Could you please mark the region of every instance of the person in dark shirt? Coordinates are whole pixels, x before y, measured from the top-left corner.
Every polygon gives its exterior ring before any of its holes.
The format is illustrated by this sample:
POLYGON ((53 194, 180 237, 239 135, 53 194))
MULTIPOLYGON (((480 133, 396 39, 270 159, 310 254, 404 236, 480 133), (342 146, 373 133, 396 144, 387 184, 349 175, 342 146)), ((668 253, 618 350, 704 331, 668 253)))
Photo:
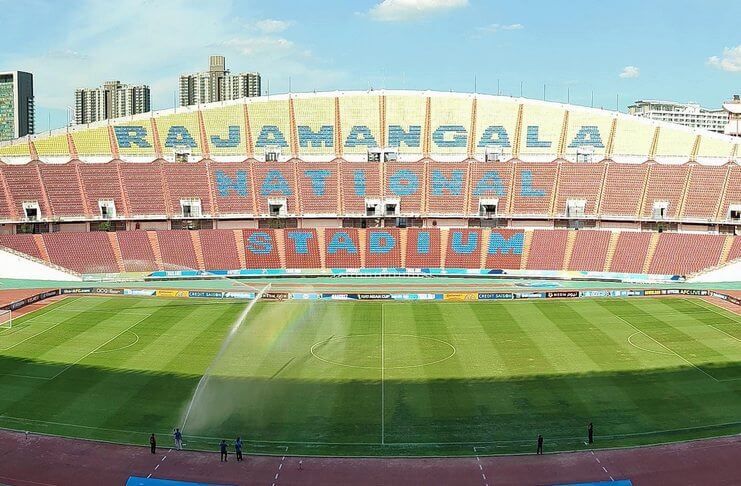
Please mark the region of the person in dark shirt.
POLYGON ((235 441, 235 449, 236 457, 237 461, 241 461, 243 460, 242 453, 242 442, 241 437, 237 437, 235 441))
POLYGON ((228 452, 226 440, 222 440, 220 444, 220 462, 228 462, 227 460, 227 456, 228 452))
POLYGON ((154 433, 152 433, 149 440, 151 451, 152 455, 156 453, 156 439, 154 433))
POLYGON ((588 443, 591 444, 593 443, 593 424, 591 421, 588 426, 588 443))
POLYGON ((175 445, 176 450, 182 450, 182 433, 181 433, 179 428, 176 428, 174 434, 173 434, 175 445))
POLYGON ((539 434, 537 440, 537 453, 538 455, 542 455, 543 453, 543 436, 539 434))

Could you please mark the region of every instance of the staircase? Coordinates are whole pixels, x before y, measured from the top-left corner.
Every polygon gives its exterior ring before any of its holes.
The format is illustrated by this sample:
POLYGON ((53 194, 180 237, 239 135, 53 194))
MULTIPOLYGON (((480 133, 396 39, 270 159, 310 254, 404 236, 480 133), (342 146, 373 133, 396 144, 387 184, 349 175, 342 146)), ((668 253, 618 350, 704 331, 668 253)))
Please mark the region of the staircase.
POLYGON ((316 230, 317 236, 317 241, 319 250, 320 258, 321 269, 325 269, 326 267, 325 241, 325 237, 324 230, 320 228, 316 230))
POLYGON ((620 233, 614 230, 611 234, 610 240, 608 246, 606 258, 604 268, 603 266, 603 271, 608 272, 610 271, 611 266, 617 246, 619 238, 620 233))
POLYGON ((485 229, 487 230, 482 229, 481 234, 481 241, 480 264, 480 269, 486 269, 486 258, 487 260, 489 242, 491 234, 491 229, 485 229))
POLYGON ((154 231, 147 231, 147 235, 154 255, 156 265, 159 270, 164 270, 164 266, 161 254, 161 250, 159 244, 156 232, 154 231))
POLYGON ((45 243, 41 234, 33 235, 35 243, 43 260, 46 262, 50 262, 50 258, 45 243))
POLYGON ((534 234, 534 230, 525 230, 524 235, 524 240, 522 253, 521 260, 521 264, 520 269, 526 269, 527 267, 531 245, 534 234))
POLYGON ((675 217, 679 218, 683 218, 685 210, 687 196, 689 192, 691 178, 695 165, 693 164, 688 167, 679 201, 679 207, 676 213, 675 217))
POLYGON ((644 178, 643 186, 636 214, 635 215, 636 219, 640 219, 640 218, 644 212, 644 208, 645 206, 648 193, 648 189, 650 181, 651 172, 652 170, 653 164, 649 164, 646 171, 644 178))
POLYGON ((441 228, 440 231, 440 249, 441 253, 440 258, 440 268, 446 268, 447 246, 449 233, 449 229, 441 228))
POLYGON ((406 255, 407 251, 408 231, 407 229, 400 229, 399 232, 400 238, 399 236, 400 252, 400 263, 402 268, 406 268, 406 255))
POLYGON ((718 264, 722 265, 728 262, 729 257, 734 241, 734 235, 728 235, 725 239, 722 249, 718 264))
POLYGON ((358 250, 360 254, 360 267, 365 269, 366 265, 367 241, 366 243, 367 237, 367 230, 358 230, 358 250))
MULTIPOLYGON (((275 242, 277 246, 278 254, 280 263, 282 268, 286 268, 286 258, 285 235, 285 230, 279 229, 274 231, 275 238, 275 242)), ((241 247, 244 248, 244 246, 241 247)))
POLYGON ((652 234, 647 251, 642 270, 642 273, 647 274, 648 272, 658 244, 660 233, 656 232, 652 234))
POLYGON ((199 270, 205 270, 205 264, 203 255, 203 251, 200 239, 200 235, 198 231, 190 231, 189 233, 193 246, 198 267, 199 270))
POLYGON ((119 243, 118 244, 117 236, 115 232, 108 232, 107 235, 117 263, 120 272, 126 272, 125 267, 119 243))
POLYGON ((563 263, 562 270, 566 272, 569 268, 570 262, 572 258, 573 252, 578 231, 574 230, 568 232, 567 237, 567 241, 565 250, 563 263))
POLYGON ((235 229, 233 232, 236 243, 237 253, 240 264, 240 268, 246 268, 246 255, 244 239, 243 231, 239 229, 235 229))

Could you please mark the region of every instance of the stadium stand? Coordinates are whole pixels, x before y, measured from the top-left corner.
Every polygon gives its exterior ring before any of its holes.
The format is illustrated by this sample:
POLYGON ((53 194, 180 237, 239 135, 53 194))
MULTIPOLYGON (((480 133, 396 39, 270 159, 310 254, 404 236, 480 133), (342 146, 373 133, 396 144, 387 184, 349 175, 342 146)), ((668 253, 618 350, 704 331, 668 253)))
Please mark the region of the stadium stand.
POLYGON ((585 201, 584 215, 591 216, 595 214, 601 190, 605 165, 601 164, 569 163, 564 161, 560 167, 557 186, 558 190, 553 214, 565 216, 569 215, 568 201, 585 201))
POLYGON ((604 183, 604 193, 600 210, 601 216, 614 216, 630 218, 635 218, 638 213, 649 164, 635 165, 609 163, 606 179, 604 183))
POLYGON ((606 231, 578 230, 576 234, 573 248, 573 252, 567 270, 591 271, 603 271, 607 257, 607 253, 611 235, 611 232, 606 231))
POLYGON ((697 164, 692 166, 690 179, 686 194, 686 198, 682 218, 693 219, 710 220, 714 219, 720 203, 720 196, 722 193, 727 171, 727 167, 722 167, 704 166, 697 164))
POLYGON ((322 262, 320 252, 319 236, 317 230, 310 228, 305 229, 299 229, 285 230, 285 268, 322 268, 322 262))
POLYGON ((503 229, 498 228, 490 231, 486 253, 485 268, 490 269, 519 269, 521 264, 524 240, 524 232, 521 230, 503 229))
POLYGON ((82 217, 86 216, 85 201, 82 190, 76 167, 78 162, 63 164, 39 164, 43 184, 51 206, 52 214, 56 217, 65 217, 69 218, 82 217))
POLYGON ((406 257, 405 266, 408 268, 441 268, 441 252, 440 231, 435 229, 425 228, 410 228, 406 230, 406 249, 405 253, 406 257))
POLYGON ((170 201, 171 215, 186 217, 182 209, 183 202, 187 203, 200 202, 202 215, 212 215, 211 194, 205 162, 181 164, 163 163, 162 165, 170 201))
POLYGON ((301 212, 304 215, 333 214, 339 213, 338 200, 338 172, 336 163, 305 163, 299 162, 297 167, 298 185, 298 190, 301 212))
POLYGON ((425 165, 419 163, 415 164, 407 163, 384 163, 384 185, 386 198, 399 198, 399 211, 401 214, 418 215, 422 213, 424 192, 425 170, 425 165))
POLYGON ((116 210, 119 215, 128 215, 124 201, 122 187, 117 168, 118 162, 111 162, 103 164, 89 164, 83 163, 79 164, 79 168, 83 191, 87 198, 87 202, 92 215, 96 217, 101 217, 100 205, 100 201, 113 201, 115 205, 116 210))
POLYGON ((341 192, 342 214, 349 215, 365 215, 366 211, 365 198, 381 198, 383 194, 381 186, 381 164, 375 163, 360 163, 343 161, 339 163, 341 175, 341 192))
POLYGON ((11 196, 14 200, 16 213, 24 218, 33 219, 27 214, 28 203, 36 203, 40 212, 35 216, 38 218, 52 218, 51 209, 48 206, 41 180, 37 162, 33 162, 25 165, 6 165, 2 167, 4 177, 11 196), (27 205, 24 211, 24 204, 27 205))
POLYGON ((250 163, 246 162, 230 163, 223 162, 208 164, 208 176, 213 186, 214 204, 218 215, 255 215, 254 200, 254 190, 251 184, 250 169, 250 163))
MULTIPOLYGON (((281 263, 277 241, 277 231, 270 229, 245 229, 243 232, 243 239, 247 255, 246 260, 246 268, 266 268, 270 269, 277 268, 281 268, 281 263)), ((291 268, 299 268, 297 267, 288 267, 291 268)))
POLYGON ((158 268, 153 250, 148 236, 146 231, 136 230, 130 231, 122 231, 116 233, 117 238, 125 270, 128 272, 143 272, 157 270, 158 268))
POLYGON ((470 164, 471 181, 469 189, 471 195, 468 209, 470 214, 475 215, 479 213, 481 199, 497 199, 497 215, 509 213, 509 206, 511 198, 510 190, 513 174, 514 165, 511 163, 502 163, 494 165, 487 163, 473 161, 470 164))
POLYGON ((426 213, 430 215, 447 214, 461 215, 467 213, 466 202, 466 195, 470 190, 468 186, 469 167, 467 163, 462 164, 429 162, 428 167, 427 182, 426 186, 430 189, 427 195, 426 213))
POLYGON ((168 231, 156 231, 157 240, 160 248, 163 265, 165 270, 190 269, 200 270, 198 260, 189 231, 185 230, 170 230, 168 231))
POLYGON ((366 232, 365 255, 365 267, 370 268, 397 268, 401 267, 401 230, 394 228, 388 228, 384 229, 370 229, 366 232))
POLYGON ((609 271, 614 272, 637 273, 641 272, 645 261, 652 235, 652 233, 646 232, 631 232, 620 232, 609 271))
POLYGON ((551 199, 553 197, 557 173, 557 164, 543 163, 534 163, 516 162, 514 172, 514 188, 512 214, 523 215, 546 215, 550 213, 551 199))
POLYGON ((241 265, 238 253, 239 251, 233 230, 217 230, 204 230, 198 231, 203 255, 204 266, 206 270, 227 270, 240 268, 241 265))
POLYGON ((327 268, 361 268, 361 257, 360 253, 362 250, 358 235, 358 230, 353 228, 326 228, 324 233, 326 244, 326 262, 325 264, 327 268))
POLYGON ((476 269, 481 267, 482 231, 479 229, 450 229, 448 233, 445 264, 445 268, 469 268, 476 269))
POLYGON ((295 169, 296 169, 294 161, 276 163, 258 162, 253 163, 252 170, 255 180, 255 186, 257 206, 257 213, 264 216, 270 215, 269 200, 275 198, 285 198, 286 208, 287 214, 300 214, 297 205, 298 196, 295 183, 296 179, 295 169))
POLYGON ((688 165, 675 166, 656 164, 651 164, 647 187, 645 188, 646 194, 645 200, 642 212, 642 216, 654 219, 672 219, 678 215, 680 202, 687 179, 688 165), (668 202, 668 206, 662 215, 658 214, 656 205, 668 202))
POLYGON ((569 231, 565 230, 534 230, 532 241, 526 268, 528 269, 551 270, 561 270, 563 266, 569 231))
POLYGON ((659 235, 659 239, 653 259, 648 269, 649 273, 658 274, 675 274, 684 275, 693 273, 718 264, 720 259, 725 237, 718 235, 692 234, 664 233, 659 235), (701 247, 702 251, 698 251, 701 247))
POLYGON ((81 238, 79 233, 48 233, 43 235, 43 239, 51 263, 82 273, 116 273, 121 271, 116 260, 110 241, 105 232, 84 233, 85 237, 81 238))
POLYGON ((14 235, 0 235, 0 246, 6 247, 39 259, 44 259, 35 241, 34 235, 30 234, 16 234, 14 235))
POLYGON ((124 194, 126 198, 129 216, 159 216, 164 217, 168 214, 165 189, 162 173, 162 161, 138 164, 130 163, 118 163, 124 194))
POLYGON ((741 210, 741 166, 735 165, 732 166, 725 185, 726 189, 725 194, 718 217, 719 220, 730 220, 730 208, 735 207, 739 210, 741 210))

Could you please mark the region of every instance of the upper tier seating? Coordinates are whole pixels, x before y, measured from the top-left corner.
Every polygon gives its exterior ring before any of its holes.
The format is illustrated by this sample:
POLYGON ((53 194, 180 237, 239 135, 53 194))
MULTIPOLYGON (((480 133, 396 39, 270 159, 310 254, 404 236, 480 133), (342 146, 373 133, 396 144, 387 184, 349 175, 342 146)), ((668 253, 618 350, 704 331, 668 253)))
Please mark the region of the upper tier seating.
POLYGON ((57 265, 82 273, 116 273, 120 271, 107 232, 90 232, 88 233, 48 233, 43 235, 43 240, 51 262, 57 265))
POLYGON ((665 218, 674 218, 678 213, 680 200, 683 192, 688 170, 688 166, 672 166, 657 164, 653 164, 649 174, 648 185, 642 215, 645 217, 651 217, 653 212, 653 207, 655 202, 668 202, 668 207, 665 218))
POLYGON ((20 217, 24 217, 24 213, 23 202, 37 202, 41 213, 38 217, 43 217, 50 218, 52 215, 45 198, 40 180, 40 176, 37 167, 37 162, 25 165, 7 165, 2 167, 3 172, 8 189, 15 203, 15 210, 20 217))
POLYGON ((338 200, 338 172, 336 163, 317 163, 299 162, 297 166, 298 190, 301 213, 305 215, 318 214, 335 214, 339 213, 338 200))
POLYGON ((52 208, 52 213, 57 217, 84 217, 86 212, 84 205, 84 200, 76 169, 77 163, 70 163, 68 164, 39 164, 42 178, 47 195, 52 208))
POLYGON ((365 202, 365 198, 380 198, 384 195, 380 177, 381 164, 375 163, 366 163, 348 162, 344 161, 340 162, 341 180, 342 209, 343 214, 364 215, 366 211, 365 202))
POLYGON ((572 200, 585 200, 586 204, 584 210, 585 215, 594 215, 596 212, 596 208, 602 184, 604 169, 604 164, 570 163, 566 162, 561 164, 559 175, 558 191, 554 211, 555 215, 565 215, 567 211, 567 201, 572 200))
POLYGON ((467 213, 466 202, 468 175, 468 164, 440 163, 430 162, 428 166, 427 185, 428 189, 427 198, 427 214, 463 214, 467 213))
POLYGON ((514 176, 514 188, 512 213, 520 215, 549 214, 557 173, 557 165, 550 163, 527 163, 519 162, 515 165, 514 176))
POLYGON ((249 175, 251 170, 251 163, 243 162, 235 163, 209 163, 209 177, 213 188, 215 212, 220 215, 232 215, 241 214, 251 215, 256 213, 253 205, 254 189, 251 183, 252 179, 249 175))
POLYGON ((205 163, 191 163, 169 164, 165 163, 163 166, 165 178, 170 198, 170 204, 171 210, 175 215, 180 215, 182 210, 181 205, 181 200, 186 199, 199 199, 201 203, 201 210, 204 215, 212 214, 211 199, 205 163))
POLYGON ((603 216, 623 216, 633 218, 637 217, 641 198, 648 168, 647 164, 636 165, 609 163, 600 212, 603 216))
POLYGON ((126 163, 119 163, 120 171, 125 193, 127 197, 129 215, 164 215, 168 213, 165 195, 163 191, 162 162, 153 162, 140 164, 126 163))
POLYGON ((397 198, 401 201, 399 209, 401 214, 421 214, 424 190, 424 167, 422 164, 400 163, 387 163, 383 166, 385 171, 384 180, 385 198, 397 198))
POLYGON ((117 170, 118 162, 111 162, 104 164, 80 164, 79 168, 83 187, 91 214, 96 217, 100 217, 100 209, 99 202, 102 200, 112 200, 115 204, 117 215, 122 216, 127 214, 123 196, 121 182, 117 170))
POLYGON ((725 180, 727 171, 726 167, 717 167, 696 165, 692 168, 691 177, 684 207, 683 218, 695 218, 705 220, 709 220, 714 219, 719 203, 719 199, 725 180))

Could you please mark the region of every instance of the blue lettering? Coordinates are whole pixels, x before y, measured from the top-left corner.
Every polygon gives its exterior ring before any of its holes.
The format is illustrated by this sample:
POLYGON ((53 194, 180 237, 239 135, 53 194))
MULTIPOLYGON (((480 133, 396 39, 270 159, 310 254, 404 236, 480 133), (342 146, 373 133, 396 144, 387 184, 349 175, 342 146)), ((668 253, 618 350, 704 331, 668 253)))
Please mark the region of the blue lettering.
POLYGON ((353 173, 353 179, 354 191, 356 196, 364 197, 366 193, 366 178, 364 170, 355 170, 353 173))
POLYGON ((373 231, 369 233, 369 252, 375 254, 388 254, 395 246, 395 239, 392 234, 386 231, 373 231))
POLYGON ((430 241, 431 237, 429 231, 419 231, 417 235, 416 249, 418 254, 430 254, 430 241))
POLYGON ((505 147, 511 147, 511 146, 508 134, 506 130, 503 126, 490 126, 485 129, 477 146, 481 148, 494 146, 505 147))
POLYGON ((293 193, 292 192, 288 183, 280 171, 276 169, 268 171, 262 185, 260 194, 263 196, 268 196, 277 193, 280 195, 289 196, 293 193))
POLYGON ((524 242, 524 233, 521 232, 513 234, 509 239, 506 238, 500 233, 493 231, 490 236, 488 248, 488 254, 506 254, 521 255, 524 242))
POLYGON ((604 148, 598 126, 582 126, 574 137, 573 141, 569 144, 568 148, 576 148, 582 146, 591 146, 597 148, 604 148))
POLYGON ((435 169, 432 172, 432 196, 442 196, 444 191, 448 191, 452 195, 460 195, 462 191, 464 175, 464 170, 460 169, 456 169, 451 172, 451 178, 447 179, 441 170, 435 169))
POLYGON ((499 196, 504 196, 505 190, 502 182, 497 171, 486 171, 477 182, 472 195, 483 195, 489 193, 493 193, 499 196))
POLYGON ((397 125, 389 125, 388 144, 391 147, 399 147, 402 142, 409 147, 420 147, 420 141, 421 127, 417 125, 413 125, 409 126, 409 130, 405 132, 401 126, 397 125))
POLYGON ((389 177, 389 185, 392 192, 396 195, 403 196, 415 194, 419 188, 419 180, 416 174, 409 170, 402 168, 389 177))
POLYGON ((356 254, 358 251, 355 245, 349 235, 347 231, 336 231, 333 235, 327 249, 328 254, 332 255, 342 250, 346 251, 349 254, 356 254))
POLYGON ((120 148, 130 148, 134 145, 140 148, 152 148, 151 144, 145 139, 147 132, 146 128, 142 126, 115 126, 114 131, 119 149, 120 148))
POLYGON ((467 133, 465 128, 460 125, 444 125, 437 128, 432 135, 432 139, 438 147, 461 147, 465 148, 467 144, 467 133), (447 137, 447 134, 452 134, 452 137, 447 137))
POLYGON ((377 147, 378 145, 368 126, 353 126, 345 141, 345 147, 350 148, 360 146, 373 147, 377 147))
POLYGON ((287 237, 292 240, 294 248, 294 252, 299 255, 305 255, 309 253, 308 246, 308 242, 313 236, 312 232, 302 231, 287 231, 287 237))
POLYGON ((248 192, 247 177, 247 172, 243 170, 238 170, 234 180, 229 177, 224 171, 220 170, 215 171, 217 189, 219 196, 225 197, 229 196, 230 191, 235 191, 240 196, 247 196, 248 192))
POLYGON ((186 127, 174 125, 169 128, 165 143, 165 147, 172 148, 183 146, 187 146, 195 149, 198 145, 189 132, 186 127))
POLYGON ((531 171, 527 170, 521 170, 521 196, 528 197, 542 197, 545 195, 545 191, 541 189, 534 188, 532 184, 533 184, 533 175, 531 171))
POLYGON ((262 128, 256 142, 256 147, 262 147, 260 148, 271 146, 288 147, 288 145, 283 134, 277 126, 271 125, 264 125, 262 128))
POLYGON ((329 170, 306 170, 305 175, 311 179, 311 183, 313 194, 317 196, 322 196, 325 194, 326 184, 326 180, 331 174, 329 170))
POLYGON ((334 130, 332 125, 322 125, 316 133, 308 126, 299 125, 297 128, 299 141, 299 145, 302 147, 333 147, 334 130))
POLYGON ((230 125, 228 128, 228 138, 224 139, 217 135, 213 135, 209 138, 214 147, 219 148, 232 148, 237 147, 240 143, 241 139, 239 126, 230 125))
POLYGON ((268 233, 262 232, 253 232, 247 239, 246 249, 252 253, 259 255, 265 255, 270 254, 273 248, 272 238, 268 233))
POLYGON ((454 253, 459 254, 471 254, 478 248, 478 232, 469 231, 465 232, 466 236, 466 240, 464 243, 463 239, 464 231, 456 230, 451 232, 451 248, 454 253))
POLYGON ((552 143, 549 141, 545 141, 539 140, 539 126, 527 126, 526 142, 526 146, 534 148, 546 148, 551 147, 552 143))

